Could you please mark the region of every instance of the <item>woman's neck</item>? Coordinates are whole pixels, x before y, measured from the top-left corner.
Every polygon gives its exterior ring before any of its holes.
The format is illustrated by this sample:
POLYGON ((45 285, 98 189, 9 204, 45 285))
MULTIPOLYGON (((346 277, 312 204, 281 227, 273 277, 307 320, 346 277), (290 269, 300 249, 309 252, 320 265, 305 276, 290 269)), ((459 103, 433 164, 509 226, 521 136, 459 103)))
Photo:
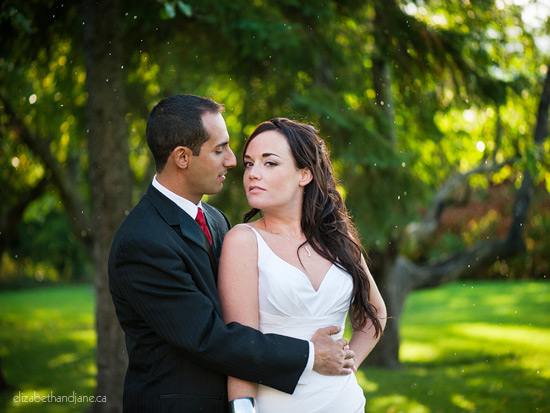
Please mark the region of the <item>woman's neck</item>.
POLYGON ((280 216, 269 214, 265 214, 261 220, 260 227, 268 232, 275 234, 282 234, 292 238, 298 241, 303 239, 304 235, 301 226, 301 216, 289 216, 280 216))

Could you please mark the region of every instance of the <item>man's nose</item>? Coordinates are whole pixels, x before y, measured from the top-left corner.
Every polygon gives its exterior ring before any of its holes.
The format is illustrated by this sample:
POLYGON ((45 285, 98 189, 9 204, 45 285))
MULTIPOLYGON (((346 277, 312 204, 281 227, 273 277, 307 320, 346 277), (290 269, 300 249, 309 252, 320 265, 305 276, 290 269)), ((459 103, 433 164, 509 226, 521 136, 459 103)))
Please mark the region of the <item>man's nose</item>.
POLYGON ((229 149, 229 153, 226 159, 225 160, 225 165, 228 169, 229 168, 235 167, 237 163, 236 158, 230 147, 229 149))

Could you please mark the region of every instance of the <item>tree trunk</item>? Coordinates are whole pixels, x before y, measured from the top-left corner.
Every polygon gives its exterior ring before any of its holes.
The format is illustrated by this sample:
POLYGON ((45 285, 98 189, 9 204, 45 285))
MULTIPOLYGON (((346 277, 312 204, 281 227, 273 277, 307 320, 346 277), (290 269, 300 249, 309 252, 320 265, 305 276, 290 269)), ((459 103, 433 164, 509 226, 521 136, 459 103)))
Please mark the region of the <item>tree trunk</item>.
POLYGON ((88 139, 90 188, 92 203, 92 223, 95 233, 92 255, 96 270, 95 280, 97 345, 97 381, 96 396, 106 396, 107 403, 94 403, 91 409, 96 412, 118 412, 122 410, 122 390, 127 361, 123 334, 116 317, 108 285, 107 264, 111 241, 118 227, 131 207, 131 190, 132 186, 125 119, 126 101, 124 92, 125 80, 123 69, 120 8, 120 0, 108 1, 83 0, 84 26, 84 59, 87 76, 86 83, 88 94, 86 113, 88 139))
POLYGON ((388 317, 384 333, 380 340, 363 364, 374 366, 382 366, 392 368, 399 368, 399 345, 400 341, 399 328, 399 317, 404 300, 400 287, 395 281, 395 273, 394 269, 396 260, 395 254, 393 248, 388 247, 384 255, 380 257, 370 256, 373 262, 371 266, 376 282, 381 294, 384 298, 388 317))

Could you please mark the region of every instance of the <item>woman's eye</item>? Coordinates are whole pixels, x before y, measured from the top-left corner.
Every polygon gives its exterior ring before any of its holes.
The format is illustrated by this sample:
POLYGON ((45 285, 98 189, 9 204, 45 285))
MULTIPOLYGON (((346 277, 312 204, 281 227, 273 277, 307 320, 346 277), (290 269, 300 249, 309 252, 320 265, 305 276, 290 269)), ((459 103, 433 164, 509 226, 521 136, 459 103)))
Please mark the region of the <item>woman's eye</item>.
POLYGON ((276 166, 279 165, 275 162, 271 161, 267 161, 265 164, 268 166, 276 166))
POLYGON ((249 161, 245 162, 244 163, 244 167, 247 168, 251 166, 252 166, 252 162, 247 162, 249 161))

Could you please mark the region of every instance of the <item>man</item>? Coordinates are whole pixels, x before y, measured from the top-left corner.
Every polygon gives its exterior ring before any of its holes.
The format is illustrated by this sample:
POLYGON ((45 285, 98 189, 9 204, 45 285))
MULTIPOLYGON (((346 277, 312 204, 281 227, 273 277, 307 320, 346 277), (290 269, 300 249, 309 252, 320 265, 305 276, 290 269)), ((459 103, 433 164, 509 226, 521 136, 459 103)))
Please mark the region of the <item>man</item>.
MULTIPOLYGON (((256 330, 234 323, 225 325, 222 320, 219 297, 216 288, 217 265, 224 236, 231 226, 225 215, 215 208, 200 201, 203 195, 221 192, 227 170, 237 164, 229 145, 229 136, 221 113, 224 108, 212 100, 190 95, 177 95, 163 100, 154 107, 147 122, 147 141, 155 160, 157 173, 147 192, 119 229, 114 239, 109 260, 109 276, 110 288, 119 321, 125 332, 129 361, 124 387, 124 410, 128 412, 227 412, 226 376, 233 376, 292 393, 299 380, 305 381, 312 368, 323 374, 349 374, 353 366, 353 353, 346 348, 345 339, 335 341, 330 336, 339 330, 335 327, 318 330, 310 342, 277 335, 265 335, 256 330)), ((232 402, 232 411, 253 411, 253 400, 243 399, 232 402)))

